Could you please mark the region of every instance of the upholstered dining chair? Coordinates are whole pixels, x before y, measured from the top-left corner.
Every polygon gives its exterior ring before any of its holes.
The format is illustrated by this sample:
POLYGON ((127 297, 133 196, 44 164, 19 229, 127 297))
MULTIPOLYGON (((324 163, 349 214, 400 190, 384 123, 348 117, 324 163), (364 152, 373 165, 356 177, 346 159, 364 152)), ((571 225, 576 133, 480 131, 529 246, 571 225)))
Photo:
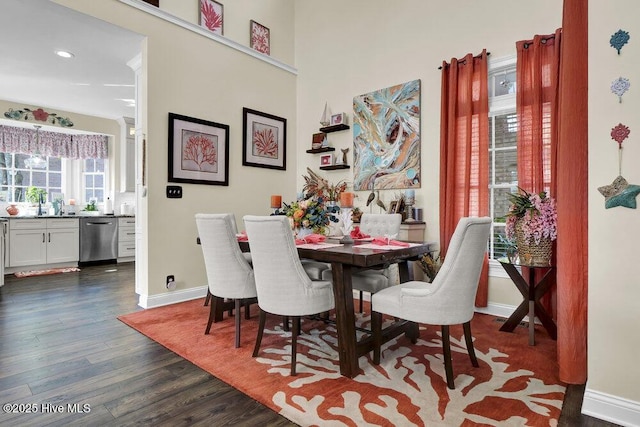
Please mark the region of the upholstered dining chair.
POLYGON ((447 384, 450 389, 455 389, 452 366, 449 330, 449 325, 462 324, 468 353, 474 367, 479 367, 474 349, 470 325, 474 312, 474 303, 489 237, 491 224, 491 219, 487 217, 465 217, 458 222, 442 265, 433 282, 411 281, 379 291, 372 296, 372 330, 374 345, 374 364, 380 364, 382 332, 382 320, 383 314, 413 322, 412 343, 418 342, 418 323, 437 325, 441 325, 443 351, 447 384))
POLYGON ((297 336, 300 332, 300 317, 324 313, 334 308, 334 297, 331 281, 312 281, 304 269, 300 260, 288 219, 283 216, 249 216, 244 217, 245 228, 249 239, 255 275, 258 303, 260 310, 259 327, 253 357, 258 355, 264 330, 267 314, 290 317, 292 322, 291 376, 296 375, 297 336))
MULTIPOLYGON (((195 217, 205 263, 209 291, 213 296, 233 300, 235 305, 235 347, 240 347, 240 313, 241 305, 257 297, 253 268, 241 251, 237 241, 235 221, 233 214, 210 214, 198 213, 195 217)), ((209 334, 216 313, 216 298, 212 298, 210 306, 210 312, 205 334, 209 334)), ((248 314, 249 304, 245 304, 246 315, 248 314)))
MULTIPOLYGON (((397 264, 393 264, 383 269, 365 270, 352 274, 352 288, 359 291, 359 311, 363 313, 363 292, 367 292, 373 294, 388 287, 399 283, 399 274, 397 264)), ((386 236, 395 236, 396 239, 399 233, 402 220, 402 214, 381 214, 363 213, 361 217, 360 228, 361 231, 373 237, 386 236)), ((322 272, 322 278, 326 280, 330 279, 332 274, 331 270, 326 270, 322 272)))

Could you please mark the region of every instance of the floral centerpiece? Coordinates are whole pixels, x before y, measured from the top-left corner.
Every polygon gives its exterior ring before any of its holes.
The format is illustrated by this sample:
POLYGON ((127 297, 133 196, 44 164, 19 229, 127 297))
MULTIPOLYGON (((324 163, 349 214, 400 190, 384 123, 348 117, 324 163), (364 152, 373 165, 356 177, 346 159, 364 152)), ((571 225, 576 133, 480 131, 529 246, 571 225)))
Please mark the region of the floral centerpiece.
POLYGON ((506 234, 508 238, 516 240, 520 261, 526 264, 550 264, 552 243, 557 237, 557 216, 556 201, 547 195, 544 191, 537 194, 532 194, 520 188, 520 192, 509 195, 511 206, 506 217, 506 234))
POLYGON ((325 208, 322 198, 312 198, 293 202, 289 204, 284 203, 284 213, 289 219, 293 229, 303 230, 320 234, 324 234, 326 228, 331 221, 337 222, 337 219, 325 208))

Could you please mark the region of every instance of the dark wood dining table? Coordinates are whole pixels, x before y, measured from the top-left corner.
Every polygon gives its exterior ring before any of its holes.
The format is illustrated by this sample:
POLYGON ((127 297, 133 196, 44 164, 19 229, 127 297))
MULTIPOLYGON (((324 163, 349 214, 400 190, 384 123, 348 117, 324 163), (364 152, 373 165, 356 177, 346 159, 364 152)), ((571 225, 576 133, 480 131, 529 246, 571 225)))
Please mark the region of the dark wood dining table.
MULTIPOLYGON (((356 322, 351 273, 364 269, 384 267, 397 262, 399 266, 400 283, 411 280, 408 261, 417 259, 422 255, 434 250, 433 243, 415 243, 408 247, 397 246, 392 249, 373 249, 360 247, 364 242, 317 249, 313 249, 306 247, 298 247, 299 257, 329 263, 332 269, 339 357, 340 371, 343 376, 352 378, 360 373, 358 358, 373 350, 373 340, 370 334, 358 341, 356 333, 356 322)), ((393 328, 387 328, 384 333, 383 340, 385 342, 407 331, 410 324, 400 324, 393 328)), ((248 250, 248 243, 240 242, 244 250, 248 250)), ((327 238, 327 243, 333 242, 327 238)))

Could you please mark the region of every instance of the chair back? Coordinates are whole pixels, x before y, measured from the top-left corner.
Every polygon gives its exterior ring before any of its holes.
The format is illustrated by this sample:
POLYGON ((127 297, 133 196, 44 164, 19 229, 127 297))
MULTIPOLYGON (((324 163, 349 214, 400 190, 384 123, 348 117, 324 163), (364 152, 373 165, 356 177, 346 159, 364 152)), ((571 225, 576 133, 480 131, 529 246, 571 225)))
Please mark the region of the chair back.
POLYGON ((198 213, 195 217, 205 263, 209 289, 212 294, 218 297, 238 299, 256 297, 255 280, 253 270, 241 251, 236 236, 236 225, 234 215, 229 213, 217 214, 210 214, 198 213))
POLYGON ((402 220, 402 214, 383 214, 363 213, 361 217, 360 228, 361 231, 374 237, 387 235, 391 236, 399 233, 402 220))
POLYGON ((258 296, 258 303, 261 309, 269 313, 279 315, 299 316, 308 315, 330 310, 333 306, 333 296, 331 288, 324 282, 324 289, 319 289, 317 285, 322 282, 312 282, 302 266, 298 253, 288 218, 284 216, 256 216, 248 215, 243 218, 250 246, 258 296))
POLYGON ((448 324, 464 323, 473 317, 475 298, 489 238, 491 223, 491 217, 463 217, 459 221, 452 237, 442 265, 431 285, 431 292, 433 296, 439 299, 439 309, 448 320, 448 324))

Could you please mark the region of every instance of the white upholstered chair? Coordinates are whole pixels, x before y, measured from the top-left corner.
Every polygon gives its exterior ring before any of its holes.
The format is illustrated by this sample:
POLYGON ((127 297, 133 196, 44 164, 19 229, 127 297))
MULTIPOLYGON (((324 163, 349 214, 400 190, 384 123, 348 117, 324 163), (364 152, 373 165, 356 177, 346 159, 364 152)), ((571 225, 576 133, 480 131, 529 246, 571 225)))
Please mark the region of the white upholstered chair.
MULTIPOLYGON (((359 311, 363 312, 363 292, 368 292, 372 294, 388 287, 399 283, 399 274, 397 264, 393 264, 383 269, 374 269, 357 272, 352 275, 352 288, 359 291, 359 311)), ((385 236, 393 236, 397 238, 402 220, 402 214, 378 214, 364 213, 361 217, 361 221, 359 226, 361 231, 373 237, 385 236)), ((332 272, 329 270, 322 273, 322 278, 326 280, 330 279, 332 272)))
POLYGON ((301 264, 288 219, 283 216, 248 216, 244 217, 245 228, 249 239, 253 262, 260 315, 259 329, 253 354, 254 358, 258 355, 265 324, 267 313, 292 318, 292 342, 291 375, 296 375, 296 353, 297 337, 300 331, 300 317, 328 312, 334 307, 334 297, 331 281, 312 281, 301 264))
POLYGON ((374 364, 380 364, 382 313, 401 319, 416 323, 414 327, 415 337, 412 342, 417 341, 417 323, 441 325, 444 358, 447 384, 450 389, 454 389, 449 332, 449 325, 462 324, 468 353, 473 366, 478 366, 473 346, 470 323, 474 313, 474 303, 491 227, 491 219, 487 217, 471 218, 466 217, 460 220, 452 237, 442 266, 432 283, 417 281, 411 281, 379 291, 372 296, 372 330, 374 341, 374 364))
MULTIPOLYGON (((247 259, 241 251, 237 241, 235 221, 233 214, 208 214, 198 213, 195 217, 205 263, 209 292, 215 297, 224 298, 234 300, 235 306, 235 348, 240 346, 240 308, 243 302, 256 298, 257 294, 253 270, 247 259)), ((216 310, 216 298, 213 298, 210 307, 210 312, 205 334, 209 334, 216 310)), ((250 309, 247 303, 245 310, 250 309)))

